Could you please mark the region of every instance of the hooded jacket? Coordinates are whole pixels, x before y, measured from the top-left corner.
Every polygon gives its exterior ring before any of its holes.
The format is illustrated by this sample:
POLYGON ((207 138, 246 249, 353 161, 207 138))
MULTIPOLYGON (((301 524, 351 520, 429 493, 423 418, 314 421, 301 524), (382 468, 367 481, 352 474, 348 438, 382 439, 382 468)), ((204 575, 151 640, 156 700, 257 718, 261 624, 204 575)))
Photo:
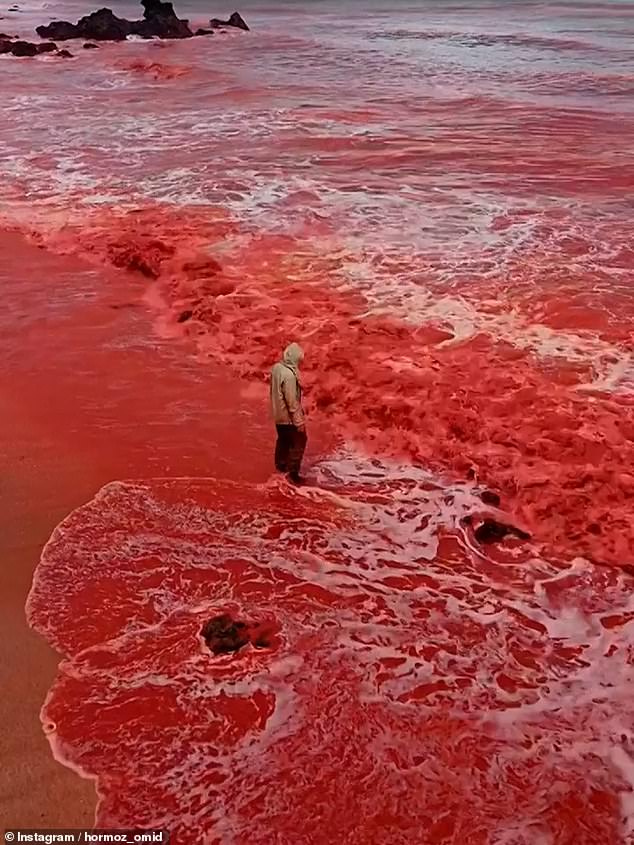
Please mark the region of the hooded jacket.
POLYGON ((305 419, 301 403, 302 393, 301 381, 299 371, 299 364, 303 358, 303 351, 297 343, 291 343, 284 351, 283 360, 275 364, 271 372, 271 403, 273 419, 277 425, 293 425, 298 427, 305 425, 305 419))

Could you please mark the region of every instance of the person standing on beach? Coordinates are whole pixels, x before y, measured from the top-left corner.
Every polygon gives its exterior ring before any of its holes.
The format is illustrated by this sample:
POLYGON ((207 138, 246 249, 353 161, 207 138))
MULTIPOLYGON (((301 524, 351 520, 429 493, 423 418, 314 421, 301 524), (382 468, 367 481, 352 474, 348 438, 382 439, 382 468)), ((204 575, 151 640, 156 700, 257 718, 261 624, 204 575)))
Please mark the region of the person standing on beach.
POLYGON ((271 372, 271 400, 272 412, 277 430, 277 441, 275 451, 275 466, 278 471, 287 473, 290 481, 296 484, 301 484, 300 468, 307 441, 305 418, 302 406, 302 389, 299 371, 299 367, 304 355, 302 348, 296 343, 291 343, 284 351, 282 360, 274 365, 271 372))

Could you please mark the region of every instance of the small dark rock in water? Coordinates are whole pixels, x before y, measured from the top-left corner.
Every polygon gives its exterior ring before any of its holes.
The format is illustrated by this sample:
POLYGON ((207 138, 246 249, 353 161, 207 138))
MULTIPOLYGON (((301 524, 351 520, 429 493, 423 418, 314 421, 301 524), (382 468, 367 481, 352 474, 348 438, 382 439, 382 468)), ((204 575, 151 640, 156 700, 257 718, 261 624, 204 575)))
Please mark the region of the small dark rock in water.
POLYGON ((15 37, 13 36, 11 36, 4 33, 0 33, 0 40, 10 40, 15 37))
POLYGON ((11 12, 19 12, 20 10, 19 6, 15 5, 9 7, 8 11, 11 12))
POLYGON ((482 543, 490 543, 504 539, 509 534, 509 527, 501 523, 498 523, 493 520, 487 519, 475 530, 475 538, 482 543))
POLYGON ((234 12, 226 22, 219 19, 210 19, 210 26, 213 28, 232 27, 241 29, 245 31, 249 31, 249 27, 238 12, 234 12))
POLYGON ((184 310, 179 316, 177 320, 178 323, 182 323, 187 321, 191 319, 193 315, 193 311, 191 310, 184 310))
POLYGON ((57 50, 57 45, 49 42, 37 44, 20 40, 11 41, 13 40, 0 39, 0 54, 11 54, 17 57, 33 57, 39 54, 53 52, 57 50))
POLYGON ((194 33, 196 37, 197 36, 213 35, 215 31, 208 29, 200 28, 194 33))
POLYGON ((31 57, 38 54, 38 46, 29 42, 21 41, 11 42, 11 44, 9 52, 16 57, 31 57))
POLYGON ((96 44, 91 42, 87 42, 83 44, 83 49, 98 49, 99 47, 100 46, 96 44))
POLYGON ((500 496, 496 493, 492 491, 488 490, 484 490, 480 495, 481 500, 486 504, 495 507, 499 507, 501 501, 500 496))
POLYGON ((246 623, 233 620, 229 614, 223 614, 208 621, 202 628, 201 634, 208 648, 215 654, 223 654, 237 651, 250 642, 246 623))
POLYGON ((74 56, 68 50, 64 49, 57 51, 57 55, 60 57, 67 58, 73 58, 74 56))
POLYGON ((510 535, 522 540, 526 540, 530 539, 530 535, 518 528, 490 519, 485 519, 474 532, 475 537, 478 542, 485 544, 501 541, 506 537, 510 535))

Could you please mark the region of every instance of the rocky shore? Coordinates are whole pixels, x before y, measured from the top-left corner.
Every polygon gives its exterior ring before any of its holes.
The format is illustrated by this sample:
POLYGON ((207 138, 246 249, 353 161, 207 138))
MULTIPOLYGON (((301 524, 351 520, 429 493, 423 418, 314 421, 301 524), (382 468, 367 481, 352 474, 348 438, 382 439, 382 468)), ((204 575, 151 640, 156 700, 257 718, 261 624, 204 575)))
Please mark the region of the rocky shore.
POLYGON ((83 17, 76 23, 65 21, 54 21, 36 28, 36 32, 43 41, 36 43, 25 41, 0 32, 0 55, 6 54, 18 57, 33 57, 44 54, 52 54, 66 58, 73 57, 69 50, 59 49, 56 42, 83 39, 87 42, 83 45, 87 50, 99 46, 92 42, 117 42, 126 40, 130 35, 150 39, 183 39, 192 37, 213 35, 215 31, 231 28, 249 32, 249 27, 238 12, 233 13, 226 21, 214 18, 209 21, 209 28, 199 28, 193 31, 188 20, 180 19, 174 10, 172 3, 161 0, 140 0, 144 11, 142 19, 133 21, 118 17, 111 9, 103 8, 83 17))

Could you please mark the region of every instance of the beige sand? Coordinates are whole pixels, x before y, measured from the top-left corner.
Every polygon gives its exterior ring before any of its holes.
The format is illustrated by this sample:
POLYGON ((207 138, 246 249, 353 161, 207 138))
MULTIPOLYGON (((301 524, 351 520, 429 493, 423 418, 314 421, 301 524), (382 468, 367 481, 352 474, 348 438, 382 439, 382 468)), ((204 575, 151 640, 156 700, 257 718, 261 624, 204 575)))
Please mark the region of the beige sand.
POLYGON ((53 759, 39 720, 39 711, 56 671, 59 658, 40 637, 28 628, 24 613, 24 605, 41 549, 56 524, 71 510, 92 494, 96 484, 78 471, 80 460, 43 435, 37 424, 25 414, 18 401, 0 397, 0 563, 2 587, 0 594, 3 634, 0 644, 0 674, 1 678, 0 717, 3 728, 0 738, 0 805, 3 827, 91 827, 94 819, 95 794, 92 782, 82 779, 53 759))

